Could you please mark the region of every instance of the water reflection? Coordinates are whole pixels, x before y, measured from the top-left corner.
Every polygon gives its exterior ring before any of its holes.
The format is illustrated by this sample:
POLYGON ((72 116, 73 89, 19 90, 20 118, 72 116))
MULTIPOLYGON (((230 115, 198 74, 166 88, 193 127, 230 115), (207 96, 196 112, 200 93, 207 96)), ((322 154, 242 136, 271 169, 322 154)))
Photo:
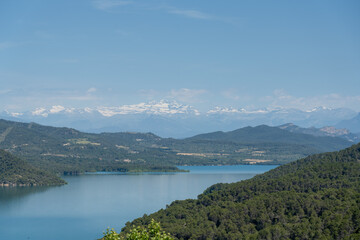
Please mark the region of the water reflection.
POLYGON ((137 175, 131 174, 95 174, 63 177, 69 183, 63 186, 55 187, 26 187, 0 188, 0 239, 34 239, 38 240, 91 239, 97 239, 101 237, 101 233, 108 227, 113 227, 119 232, 125 223, 145 214, 149 214, 163 208, 175 200, 190 198, 195 198, 211 185, 219 182, 226 183, 234 182, 250 178, 259 173, 267 171, 276 166, 257 166, 220 166, 198 167, 185 167, 191 173, 150 173, 137 175))
POLYGON ((0 203, 4 203, 12 201, 16 199, 20 199, 32 194, 34 194, 44 192, 50 189, 50 188, 54 188, 54 186, 51 187, 47 186, 23 186, 21 187, 18 186, 14 187, 0 187, 0 203))

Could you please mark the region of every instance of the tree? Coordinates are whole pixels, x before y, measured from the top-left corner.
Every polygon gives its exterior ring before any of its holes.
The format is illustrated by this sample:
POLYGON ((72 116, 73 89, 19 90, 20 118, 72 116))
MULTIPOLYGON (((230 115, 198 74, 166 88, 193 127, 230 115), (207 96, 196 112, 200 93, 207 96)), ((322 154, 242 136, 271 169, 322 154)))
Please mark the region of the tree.
POLYGON ((170 234, 163 231, 162 230, 160 224, 153 219, 152 219, 150 224, 146 227, 138 226, 139 227, 134 227, 130 231, 130 232, 126 234, 125 238, 119 234, 113 229, 107 229, 104 233, 104 235, 103 240, 173 240, 175 239, 170 236, 170 234))

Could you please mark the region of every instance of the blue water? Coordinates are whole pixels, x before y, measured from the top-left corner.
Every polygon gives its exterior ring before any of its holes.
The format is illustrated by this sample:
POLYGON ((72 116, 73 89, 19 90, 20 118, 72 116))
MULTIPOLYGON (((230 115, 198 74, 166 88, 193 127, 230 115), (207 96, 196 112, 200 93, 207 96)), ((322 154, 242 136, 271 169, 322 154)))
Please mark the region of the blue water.
POLYGON ((119 232, 126 222, 164 208, 173 201, 190 198, 195 198, 207 188, 213 184, 221 182, 226 183, 234 182, 250 178, 257 174, 267 171, 277 166, 253 165, 241 165, 237 166, 185 166, 180 168, 191 171, 187 173, 163 173, 141 174, 92 174, 63 177, 69 184, 58 187, 32 187, 0 188, 0 240, 26 240, 30 239, 39 240, 96 239, 100 238, 107 227, 113 227, 119 232))

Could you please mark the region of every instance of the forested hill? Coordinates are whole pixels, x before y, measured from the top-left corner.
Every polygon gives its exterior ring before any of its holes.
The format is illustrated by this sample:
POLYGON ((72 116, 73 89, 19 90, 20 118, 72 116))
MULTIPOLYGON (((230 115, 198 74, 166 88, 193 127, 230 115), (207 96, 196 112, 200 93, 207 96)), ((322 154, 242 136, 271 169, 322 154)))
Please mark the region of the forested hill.
POLYGON ((122 232, 127 231, 132 224, 139 225, 148 224, 152 218, 160 222, 165 231, 169 232, 178 239, 360 239, 360 143, 342 151, 315 155, 284 165, 249 180, 231 184, 217 184, 209 188, 195 200, 176 201, 166 208, 155 213, 135 220, 131 223, 127 223, 122 232))
POLYGON ((314 147, 322 151, 330 151, 336 149, 342 149, 346 147, 349 147, 351 143, 347 140, 337 137, 319 136, 315 136, 308 134, 290 132, 286 130, 281 129, 277 127, 272 127, 264 125, 260 125, 255 127, 246 127, 238 129, 233 131, 227 132, 216 132, 197 135, 188 139, 199 140, 222 141, 241 143, 277 143, 296 144, 305 146, 314 147))
POLYGON ((0 120, 0 148, 4 149, 15 155, 27 160, 32 165, 55 173, 66 174, 76 174, 87 171, 163 171, 173 171, 177 169, 171 160, 175 159, 177 154, 165 152, 158 148, 150 147, 161 139, 150 133, 131 133, 95 134, 85 133, 69 128, 64 128, 45 126, 34 123, 25 123, 0 120))
POLYGON ((65 181, 58 177, 50 173, 36 168, 30 165, 24 161, 18 158, 3 150, 0 150, 0 186, 38 186, 43 185, 60 185, 65 184, 65 181))
MULTIPOLYGON (((310 135, 293 133, 277 128, 265 126, 241 129, 227 133, 220 133, 226 137, 214 138, 209 137, 203 138, 199 136, 188 139, 176 139, 162 138, 151 133, 134 133, 130 132, 93 134, 81 132, 74 129, 45 126, 34 123, 25 123, 0 120, 0 149, 4 149, 13 154, 27 161, 32 165, 59 174, 76 174, 89 171, 179 171, 176 166, 183 165, 224 165, 247 164, 283 164, 316 153, 338 150, 349 146, 353 143, 340 138, 330 137, 315 137, 310 135)), ((210 136, 213 134, 206 134, 202 136, 210 136)))

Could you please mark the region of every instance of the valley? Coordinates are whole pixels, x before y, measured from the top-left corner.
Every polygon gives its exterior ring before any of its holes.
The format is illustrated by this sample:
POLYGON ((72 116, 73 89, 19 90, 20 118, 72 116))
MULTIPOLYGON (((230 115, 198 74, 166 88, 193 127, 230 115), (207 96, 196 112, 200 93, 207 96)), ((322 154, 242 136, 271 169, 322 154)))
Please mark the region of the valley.
POLYGON ((264 125, 243 128, 228 132, 217 132, 197 135, 190 138, 183 139, 163 138, 151 133, 122 132, 116 133, 85 133, 74 129, 45 126, 34 123, 25 123, 0 120, 1 148, 25 160, 35 167, 61 175, 69 175, 100 171, 123 172, 154 171, 181 171, 175 166, 188 165, 227 165, 250 164, 284 164, 311 154, 337 150, 350 146, 353 143, 343 138, 326 136, 314 136, 309 134, 295 133, 276 127, 271 127, 264 125))
POLYGON ((360 240, 360 0, 280 1, 248 1, 96 0, 62 1, 26 0, 0 1, 0 240, 294 240, 360 240))

